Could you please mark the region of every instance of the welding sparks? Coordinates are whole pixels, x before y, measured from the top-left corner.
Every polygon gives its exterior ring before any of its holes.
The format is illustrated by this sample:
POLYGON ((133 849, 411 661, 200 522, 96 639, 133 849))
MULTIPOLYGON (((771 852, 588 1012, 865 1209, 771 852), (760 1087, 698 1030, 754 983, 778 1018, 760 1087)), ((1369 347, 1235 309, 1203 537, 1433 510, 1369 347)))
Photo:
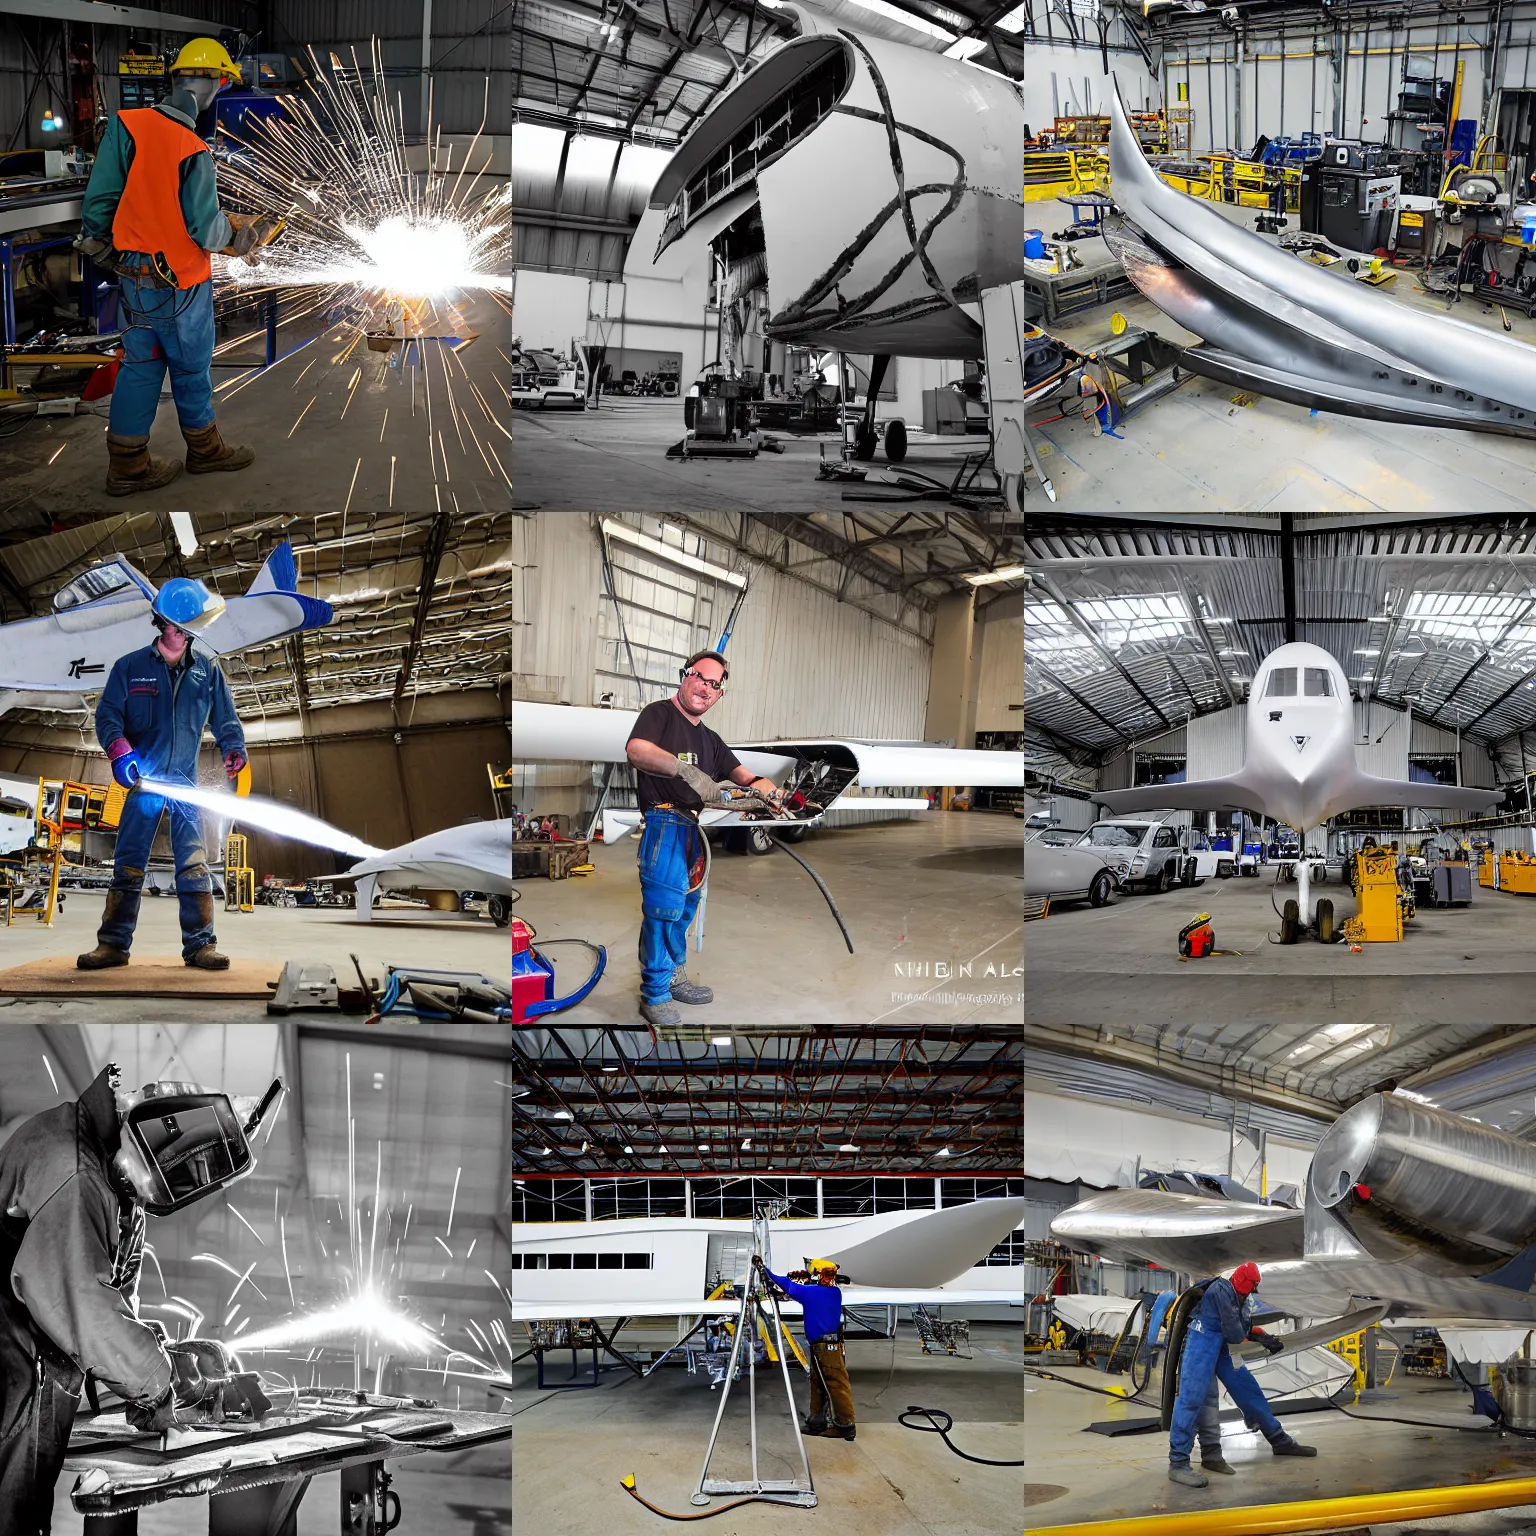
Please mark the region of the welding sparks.
POLYGON ((225 819, 237 819, 241 825, 257 828, 294 841, 356 857, 371 857, 383 851, 325 822, 281 803, 259 796, 234 798, 230 794, 146 776, 140 781, 145 791, 210 811, 225 819))
MULTIPOLYGON (((251 1334, 241 1342, 246 1351, 328 1341, 350 1341, 360 1338, 404 1352, 420 1355, 447 1349, 445 1342, 434 1333, 388 1303, 371 1290, 366 1290, 330 1308, 285 1321, 251 1334)), ((450 1351, 488 1370, 493 1366, 457 1351, 450 1351)))

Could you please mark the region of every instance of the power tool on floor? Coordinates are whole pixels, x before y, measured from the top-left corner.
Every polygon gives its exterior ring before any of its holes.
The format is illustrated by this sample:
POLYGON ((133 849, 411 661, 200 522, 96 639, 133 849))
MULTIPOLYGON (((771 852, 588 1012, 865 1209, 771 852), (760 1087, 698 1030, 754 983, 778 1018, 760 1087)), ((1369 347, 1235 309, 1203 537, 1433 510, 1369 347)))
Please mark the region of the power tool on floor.
POLYGON ((1209 913, 1201 913, 1180 929, 1178 936, 1178 948, 1182 958, 1204 958, 1212 953, 1215 946, 1214 931, 1209 913))
POLYGON ((580 944, 594 952, 597 958, 592 972, 577 990, 562 998, 555 997, 555 968, 533 944, 535 929, 515 917, 510 920, 511 946, 511 1024, 529 1023, 578 1004, 594 989, 606 966, 606 948, 580 939, 543 941, 545 949, 561 943, 580 944))

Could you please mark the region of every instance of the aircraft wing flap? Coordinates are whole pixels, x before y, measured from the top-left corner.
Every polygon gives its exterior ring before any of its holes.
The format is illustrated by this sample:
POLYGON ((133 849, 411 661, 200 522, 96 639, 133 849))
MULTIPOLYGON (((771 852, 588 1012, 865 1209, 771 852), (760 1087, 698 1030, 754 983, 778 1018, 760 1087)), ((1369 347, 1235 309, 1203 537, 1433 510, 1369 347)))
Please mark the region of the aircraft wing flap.
POLYGON ((800 739, 732 745, 738 756, 745 751, 774 755, 787 759, 850 756, 857 762, 858 782, 865 787, 947 786, 998 787, 1023 787, 1023 752, 959 749, 931 746, 894 746, 848 739, 800 739))

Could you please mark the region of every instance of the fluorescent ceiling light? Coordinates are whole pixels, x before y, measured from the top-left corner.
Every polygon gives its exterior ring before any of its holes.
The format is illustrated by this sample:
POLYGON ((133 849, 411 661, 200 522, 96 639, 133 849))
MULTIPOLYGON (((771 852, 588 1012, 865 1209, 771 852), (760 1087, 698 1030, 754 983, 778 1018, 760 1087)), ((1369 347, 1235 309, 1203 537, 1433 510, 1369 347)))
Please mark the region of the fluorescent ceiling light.
POLYGON ((745 1151, 750 1149, 750 1137, 743 1140, 741 1146, 741 1150, 745 1151))
POLYGON ((633 1155, 633 1147, 629 1145, 624 1145, 623 1150, 624 1154, 629 1155, 633 1155))
POLYGON ((838 1151, 844 1153, 855 1153, 860 1150, 855 1144, 849 1143, 845 1143, 838 1146, 838 1151))
POLYGON ((183 556, 191 556, 198 548, 198 537, 189 511, 172 510, 169 515, 177 538, 180 551, 183 556))
POLYGON ((697 1149, 701 1152, 707 1153, 710 1149, 710 1145, 707 1143, 699 1144, 697 1149))
POLYGON ((614 1066, 605 1066, 600 1069, 602 1073, 616 1073, 619 1069, 614 1066))
POLYGON ((985 573, 966 575, 965 580, 974 586, 996 583, 1022 577, 1027 573, 1023 564, 985 573))
POLYGON ((942 1157, 947 1157, 951 1155, 950 1150, 947 1146, 940 1149, 939 1150, 936 1155, 942 1157))
POLYGON ((572 1119, 572 1113, 565 1110, 558 1110, 553 1112, 551 1118, 559 1120, 568 1120, 572 1119))
POLYGON ((729 1036, 711 1037, 710 1043, 715 1046, 730 1046, 733 1042, 733 1037, 729 1036))
POLYGON ((600 525, 604 536, 626 542, 671 562, 741 589, 747 586, 746 578, 646 535, 624 524, 605 518, 600 525))

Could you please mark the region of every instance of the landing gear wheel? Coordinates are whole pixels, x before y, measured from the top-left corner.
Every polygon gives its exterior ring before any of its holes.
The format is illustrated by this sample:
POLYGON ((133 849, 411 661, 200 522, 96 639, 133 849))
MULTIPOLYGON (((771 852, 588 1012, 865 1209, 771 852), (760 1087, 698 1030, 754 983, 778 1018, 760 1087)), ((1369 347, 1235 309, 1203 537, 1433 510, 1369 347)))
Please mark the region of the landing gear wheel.
POLYGON ((756 855, 763 855, 770 854, 774 849, 773 839, 765 829, 758 827, 753 827, 748 831, 747 846, 747 851, 756 855))
POLYGON ((854 446, 854 458, 861 462, 868 462, 875 457, 878 439, 872 428, 866 428, 861 425, 856 434, 854 446))
POLYGON ((903 421, 893 420, 887 424, 884 441, 886 459, 893 463, 901 463, 906 457, 908 445, 907 430, 903 421))
POLYGON ((1112 896, 1113 884, 1108 871, 1100 871, 1094 878, 1089 887, 1088 901, 1091 907, 1098 908, 1108 904, 1112 896))
POLYGON ((508 927, 510 922, 510 903, 507 897, 499 894, 492 894, 488 900, 488 912, 497 927, 508 927))
POLYGON ((1167 894, 1173 886, 1175 873, 1172 863, 1169 861, 1164 863, 1157 878, 1157 889, 1160 894, 1167 894))

